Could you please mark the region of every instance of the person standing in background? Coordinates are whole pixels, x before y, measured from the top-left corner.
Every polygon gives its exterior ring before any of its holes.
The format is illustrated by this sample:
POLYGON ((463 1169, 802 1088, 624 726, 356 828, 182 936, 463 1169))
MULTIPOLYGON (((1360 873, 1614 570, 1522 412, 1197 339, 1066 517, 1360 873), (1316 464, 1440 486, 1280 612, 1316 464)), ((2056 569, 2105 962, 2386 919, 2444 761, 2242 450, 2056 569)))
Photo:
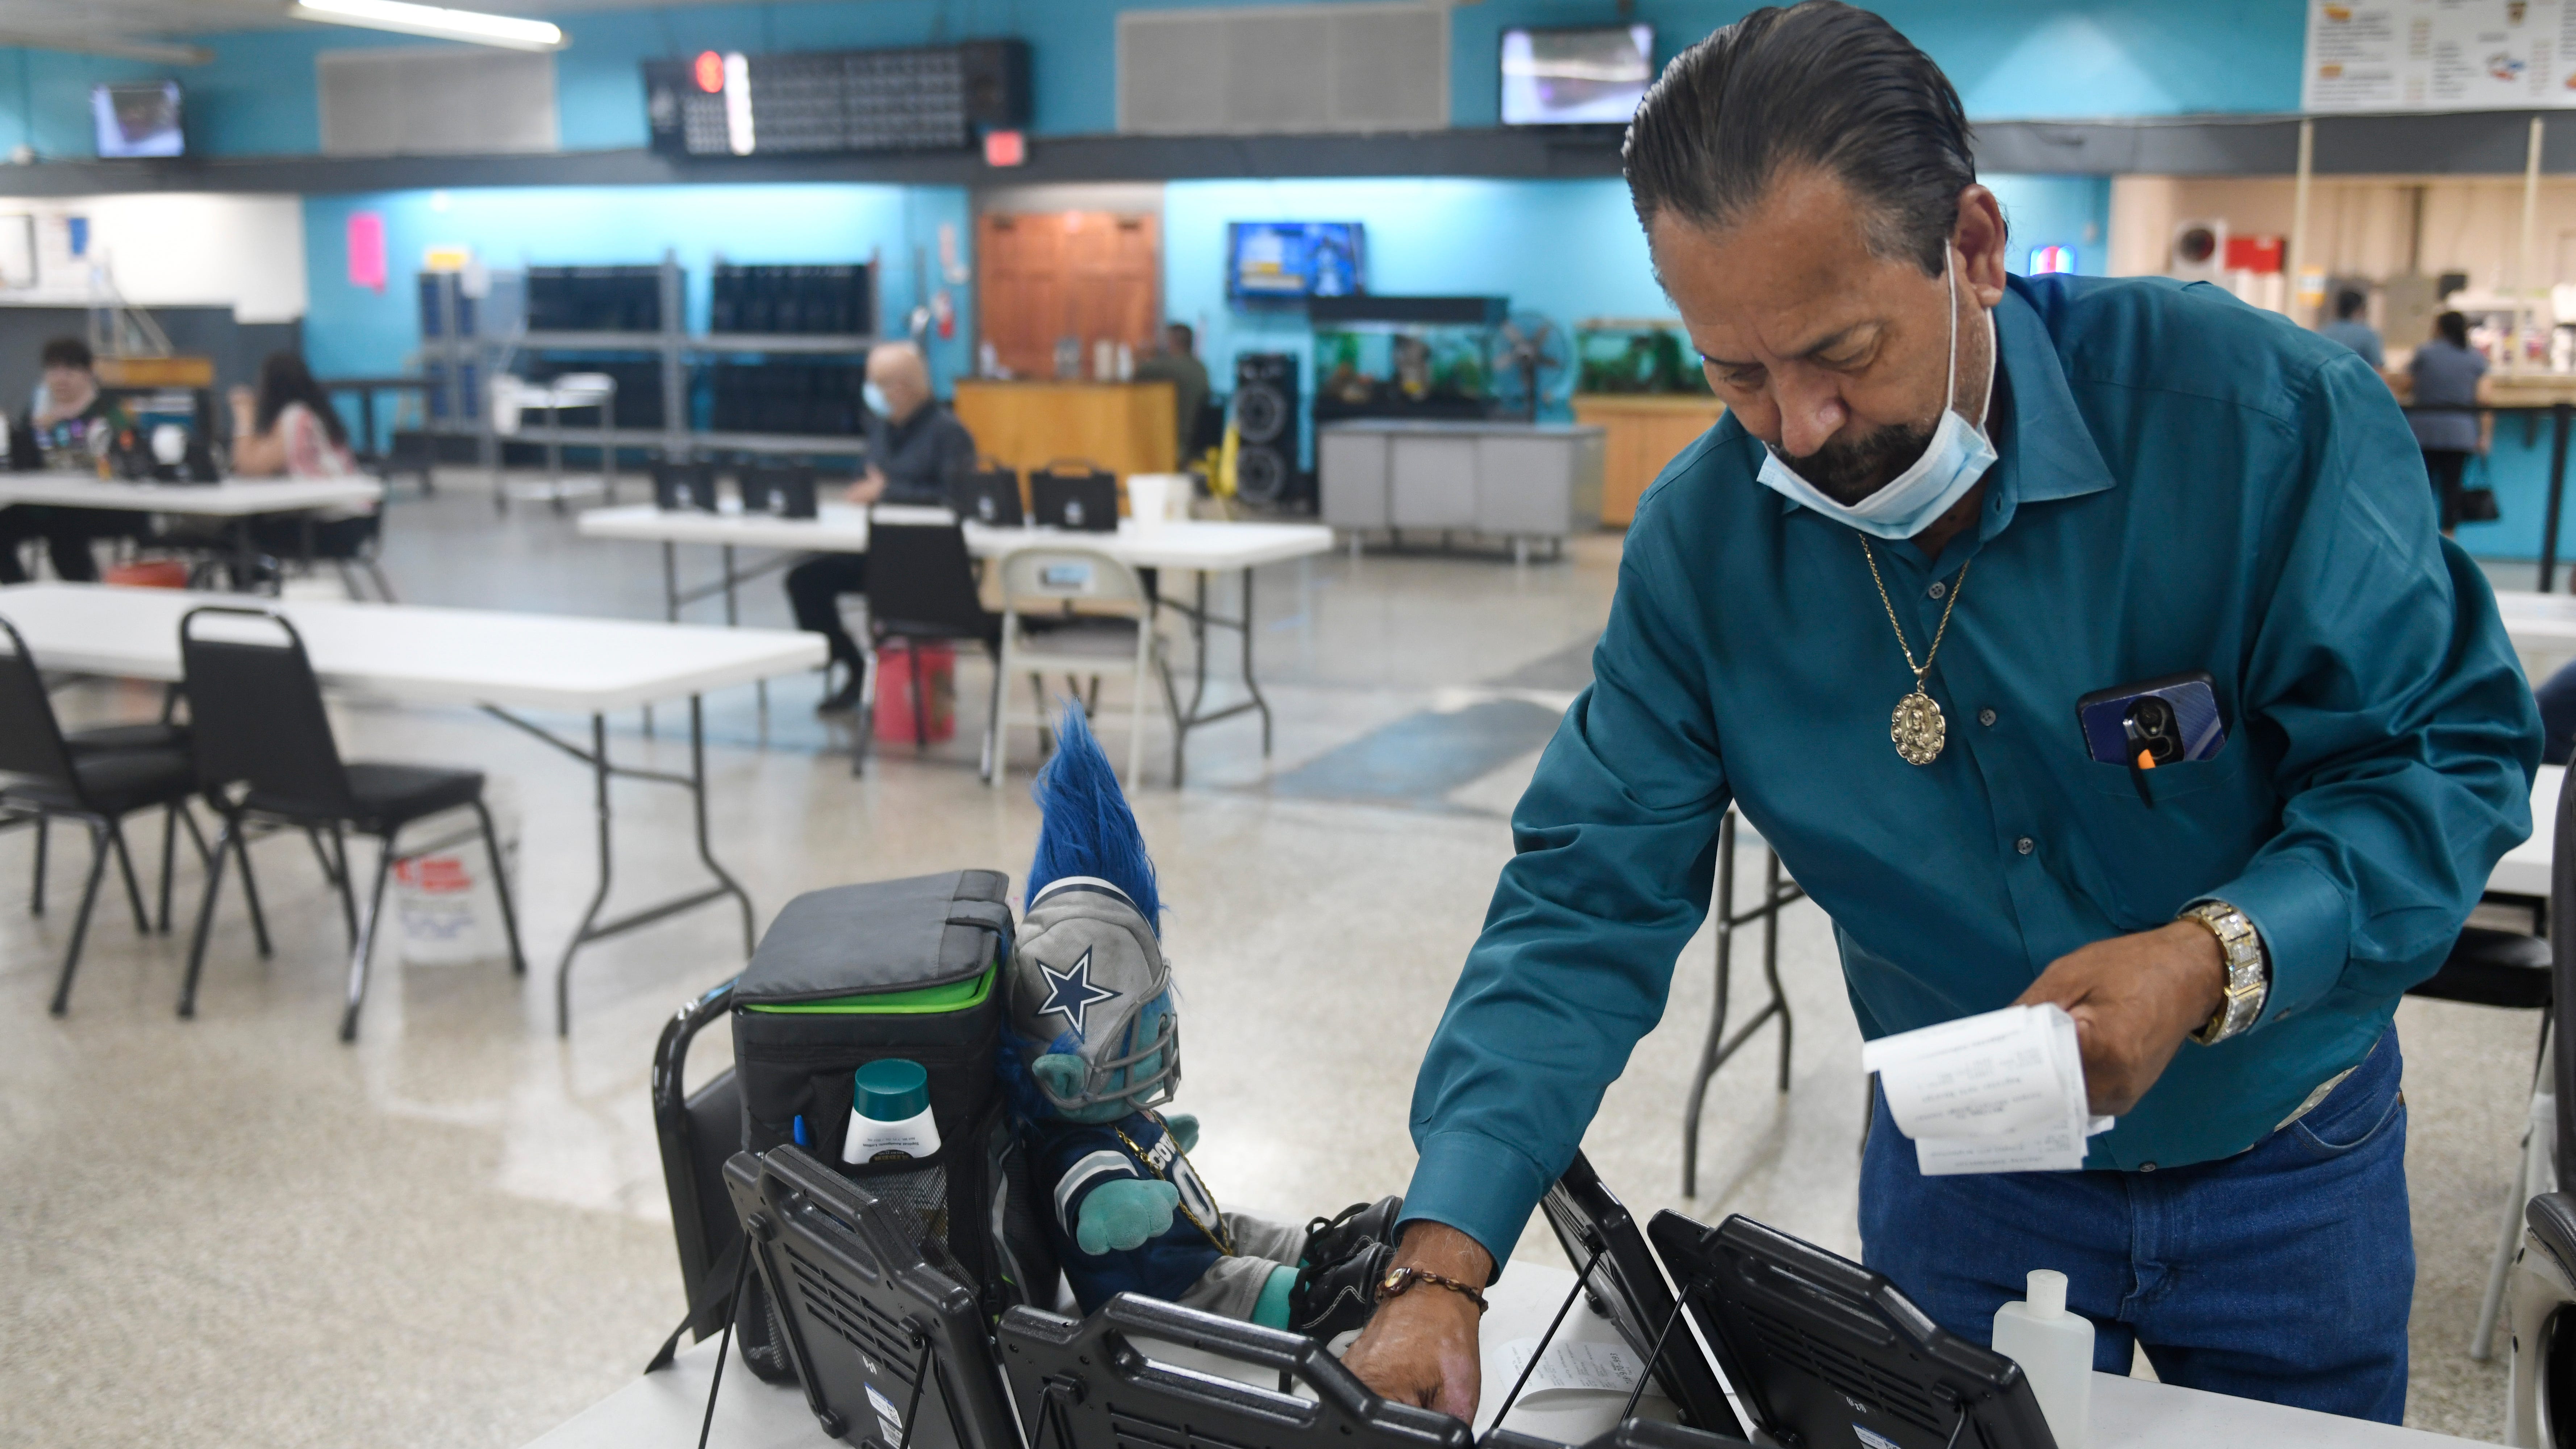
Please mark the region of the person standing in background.
POLYGON ((2362 318, 2368 299, 2358 290, 2346 289, 2339 292, 2336 299, 2336 320, 2320 329, 2321 334, 2345 346, 2368 362, 2374 370, 2385 370, 2383 345, 2379 333, 2362 318))
POLYGON ((2482 420, 2476 409, 2489 400, 2486 358, 2470 346, 2466 319, 2461 312, 2447 310, 2436 317, 2434 336, 2415 350, 2408 369, 2414 385, 2407 415, 2439 505, 2439 527, 2445 535, 2453 534, 2459 521, 2459 500, 2464 470, 2471 453, 2483 452, 2482 420))
POLYGON ((1194 330, 1187 324, 1175 321, 1164 326, 1156 351, 1136 365, 1133 375, 1136 381, 1169 381, 1175 385, 1176 458, 1186 467, 1199 413, 1210 391, 1210 377, 1204 365, 1195 355, 1194 330))

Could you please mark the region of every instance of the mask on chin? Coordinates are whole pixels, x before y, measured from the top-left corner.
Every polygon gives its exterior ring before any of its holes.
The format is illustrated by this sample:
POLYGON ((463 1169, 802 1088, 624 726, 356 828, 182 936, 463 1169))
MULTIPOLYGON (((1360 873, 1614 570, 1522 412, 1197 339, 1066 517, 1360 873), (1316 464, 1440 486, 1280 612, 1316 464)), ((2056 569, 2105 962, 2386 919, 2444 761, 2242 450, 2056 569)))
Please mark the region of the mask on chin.
MULTIPOLYGON (((1921 426, 1885 428, 1847 447, 1820 449, 1807 463, 1817 476, 1811 481, 1769 444, 1758 477, 1763 484, 1833 520, 1881 539, 1902 540, 1921 532, 1965 495, 1998 457, 1980 424, 1972 423, 1956 410, 1956 281, 1945 250, 1944 274, 1950 297, 1951 331, 1945 405, 1928 433, 1921 426), (1895 458, 1911 454, 1915 460, 1886 484, 1848 503, 1833 495, 1848 496, 1895 458)), ((1991 312, 1985 316, 1989 331, 1987 404, 1989 408, 1996 347, 1991 312)))

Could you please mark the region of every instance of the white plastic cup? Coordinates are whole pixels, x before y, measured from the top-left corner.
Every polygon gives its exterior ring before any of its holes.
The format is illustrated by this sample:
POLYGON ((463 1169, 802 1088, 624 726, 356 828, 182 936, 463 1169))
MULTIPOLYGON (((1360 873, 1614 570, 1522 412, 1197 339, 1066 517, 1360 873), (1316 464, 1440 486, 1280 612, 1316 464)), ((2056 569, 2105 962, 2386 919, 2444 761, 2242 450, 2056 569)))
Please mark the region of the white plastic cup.
POLYGON ((1139 532, 1158 530, 1169 517, 1171 489, 1171 475, 1146 473, 1131 474, 1127 481, 1127 498, 1130 516, 1139 532))

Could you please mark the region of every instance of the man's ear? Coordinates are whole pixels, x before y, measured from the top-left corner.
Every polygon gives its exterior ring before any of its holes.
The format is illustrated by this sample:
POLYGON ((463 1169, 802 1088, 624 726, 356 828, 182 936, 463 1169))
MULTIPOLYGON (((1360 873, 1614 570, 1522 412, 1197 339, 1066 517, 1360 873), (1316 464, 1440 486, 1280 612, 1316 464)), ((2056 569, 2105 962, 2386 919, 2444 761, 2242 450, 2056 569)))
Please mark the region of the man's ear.
POLYGON ((1961 192, 1959 214, 1951 240, 1963 257, 1960 273, 1961 290, 1972 293, 1980 304, 1990 308, 2000 303, 2008 267, 2008 233, 1998 198, 1985 186, 1973 183, 1961 192))
POLYGON ((1084 1088, 1086 1077, 1085 1064, 1079 1056, 1063 1054, 1046 1054, 1038 1057, 1031 1065, 1030 1071, 1053 1097, 1066 1100, 1078 1097, 1084 1088))

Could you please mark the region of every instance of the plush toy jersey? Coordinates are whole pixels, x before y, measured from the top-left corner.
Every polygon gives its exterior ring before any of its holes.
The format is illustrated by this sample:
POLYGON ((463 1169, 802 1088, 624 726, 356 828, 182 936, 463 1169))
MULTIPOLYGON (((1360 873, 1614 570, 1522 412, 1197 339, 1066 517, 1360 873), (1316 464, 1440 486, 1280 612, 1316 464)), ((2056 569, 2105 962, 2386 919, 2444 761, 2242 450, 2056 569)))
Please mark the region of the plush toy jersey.
POLYGON ((1222 1233, 1225 1228, 1215 1204, 1172 1138, 1152 1114, 1136 1112, 1109 1123, 1084 1123, 1058 1119, 1033 1124, 1037 1180, 1054 1184, 1052 1210, 1048 1218, 1051 1239, 1078 1301, 1088 1310, 1124 1290, 1167 1301, 1179 1301, 1224 1254, 1201 1224, 1222 1233), (1179 1191, 1179 1204, 1167 1229, 1134 1248, 1091 1253, 1078 1240, 1083 1207, 1096 1191, 1113 1182, 1164 1180, 1179 1191))

